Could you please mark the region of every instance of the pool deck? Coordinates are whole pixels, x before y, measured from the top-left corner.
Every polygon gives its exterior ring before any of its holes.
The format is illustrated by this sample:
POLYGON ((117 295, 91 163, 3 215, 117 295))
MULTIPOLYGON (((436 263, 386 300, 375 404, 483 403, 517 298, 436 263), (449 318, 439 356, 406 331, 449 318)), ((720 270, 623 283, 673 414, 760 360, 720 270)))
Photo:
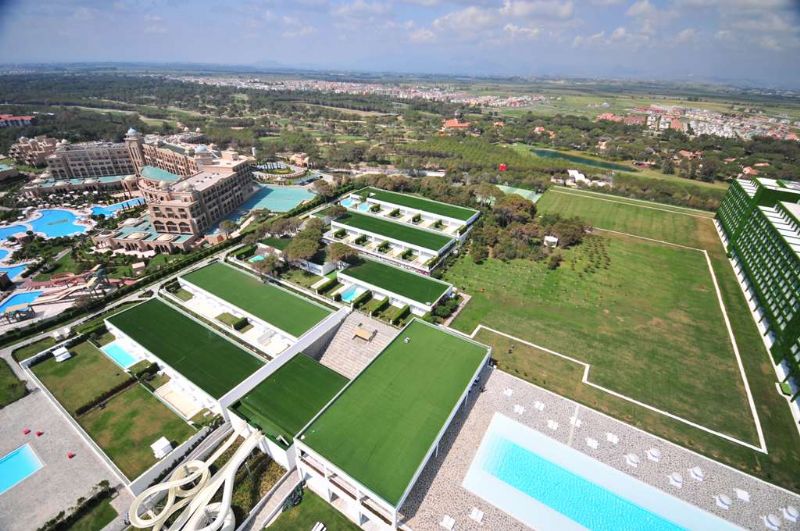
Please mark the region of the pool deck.
POLYGON ((443 516, 448 515, 456 520, 455 529, 528 529, 525 525, 461 486, 493 415, 498 412, 623 472, 720 517, 748 529, 765 529, 762 517, 772 513, 781 519, 781 529, 800 529, 800 524, 790 522, 782 518, 781 508, 790 505, 800 508, 800 496, 733 469, 498 370, 489 369, 483 379, 484 391, 470 400, 466 414, 458 414, 443 439, 438 457, 431 459, 401 510, 405 518, 401 521, 412 529, 439 529, 443 516), (728 511, 717 507, 714 496, 726 493, 733 501, 728 511), (668 476, 677 471, 683 478, 683 486, 679 489, 671 486, 668 476), (469 514, 474 506, 485 513, 481 525, 469 518, 469 514), (704 481, 694 480, 688 471, 698 465, 704 473, 704 481), (661 452, 660 461, 652 462, 644 453, 654 447, 661 452), (635 468, 626 464, 625 455, 634 453, 641 459, 635 468), (749 503, 741 500, 734 489, 740 489, 749 493, 749 503), (588 447, 587 437, 598 441, 597 450, 588 447), (607 437, 609 433, 619 438, 617 444, 610 443, 607 437))
POLYGON ((113 487, 119 482, 78 433, 49 401, 41 390, 36 389, 30 394, 0 410, 0 424, 2 431, 0 438, 0 457, 28 442, 45 466, 0 496, 0 529, 7 531, 26 531, 37 528, 62 510, 73 506, 79 497, 88 497, 96 484, 107 479, 113 487), (72 459, 67 459, 67 452, 73 452, 77 455, 72 459), (22 433, 25 428, 32 430, 27 436, 22 433), (35 436, 37 431, 45 432, 39 437, 35 436))

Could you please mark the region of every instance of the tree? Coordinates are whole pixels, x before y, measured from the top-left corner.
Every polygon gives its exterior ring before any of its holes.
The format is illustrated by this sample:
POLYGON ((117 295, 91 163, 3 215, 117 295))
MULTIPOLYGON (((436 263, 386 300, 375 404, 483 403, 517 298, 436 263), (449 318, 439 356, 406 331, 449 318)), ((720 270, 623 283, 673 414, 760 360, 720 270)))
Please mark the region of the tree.
POLYGON ((221 232, 227 237, 229 234, 235 230, 237 226, 236 223, 228 219, 226 219, 221 222, 219 227, 221 232))
POLYGON ((312 185, 315 192, 319 195, 325 199, 328 199, 334 195, 334 189, 329 183, 322 179, 318 179, 312 185))
POLYGON ((667 156, 663 161, 661 167, 661 171, 665 174, 670 175, 674 174, 675 168, 674 162, 670 156, 667 156))
POLYGON ((483 263, 483 261, 487 259, 489 255, 488 251, 488 247, 483 243, 478 242, 474 242, 470 248, 470 255, 474 263, 479 264, 483 263))
POLYGON ((342 216, 347 213, 347 209, 339 204, 336 204, 328 209, 327 216, 332 219, 336 219, 342 216))
POLYGON ((280 267, 280 263, 278 259, 275 255, 270 254, 264 257, 264 260, 259 261, 254 263, 254 268, 260 273, 269 276, 273 275, 280 267))
POLYGON ((328 245, 327 251, 329 260, 335 263, 343 262, 352 263, 356 261, 358 257, 358 252, 354 249, 347 245, 339 242, 335 242, 328 245))
POLYGON ((304 261, 310 260, 319 250, 319 241, 314 239, 295 237, 289 244, 284 251, 284 255, 289 262, 304 261))
POLYGON ((536 210, 533 202, 515 194, 510 194, 502 197, 497 200, 493 208, 493 213, 499 225, 504 227, 513 222, 526 223, 530 222, 534 217, 536 210))

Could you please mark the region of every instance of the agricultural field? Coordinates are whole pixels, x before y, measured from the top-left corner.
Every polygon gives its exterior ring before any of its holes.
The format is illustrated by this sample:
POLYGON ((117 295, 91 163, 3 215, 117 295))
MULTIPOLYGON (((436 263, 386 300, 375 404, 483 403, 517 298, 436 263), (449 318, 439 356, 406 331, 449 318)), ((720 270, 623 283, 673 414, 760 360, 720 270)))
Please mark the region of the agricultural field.
POLYGON ((584 366, 482 328, 476 338, 493 346, 495 358, 504 370, 695 450, 786 487, 800 490, 800 440, 785 402, 775 388, 776 376, 708 213, 578 191, 549 190, 536 205, 540 213, 555 212, 566 216, 579 215, 595 227, 595 234, 577 248, 565 252, 565 260, 558 271, 550 271, 536 263, 516 261, 505 263, 490 259, 480 266, 461 258, 444 277, 474 297, 451 326, 470 334, 479 323, 591 365, 589 381, 702 425, 705 431, 581 383, 584 366), (708 263, 713 269, 741 357, 763 433, 768 455, 725 439, 711 431, 735 437, 742 442, 759 447, 756 427, 714 290, 708 263), (701 250, 682 248, 642 238, 656 239, 701 250))

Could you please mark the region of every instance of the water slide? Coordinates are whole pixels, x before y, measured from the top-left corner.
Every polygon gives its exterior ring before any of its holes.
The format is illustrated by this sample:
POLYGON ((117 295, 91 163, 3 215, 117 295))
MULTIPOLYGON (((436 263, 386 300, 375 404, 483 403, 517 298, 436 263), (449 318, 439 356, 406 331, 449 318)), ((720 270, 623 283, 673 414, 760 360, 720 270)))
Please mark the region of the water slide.
POLYGON ((230 506, 236 473, 240 466, 257 446, 263 435, 257 431, 247 438, 236 450, 232 457, 211 477, 210 466, 240 438, 240 433, 234 433, 206 460, 192 460, 176 468, 167 480, 148 488, 136 497, 129 510, 129 519, 133 528, 151 528, 155 531, 165 530, 170 531, 235 531, 235 518, 230 506), (223 489, 222 500, 214 503, 210 502, 221 487, 223 489), (166 523, 175 515, 174 521, 165 528, 166 523), (143 506, 145 511, 139 514, 143 506))

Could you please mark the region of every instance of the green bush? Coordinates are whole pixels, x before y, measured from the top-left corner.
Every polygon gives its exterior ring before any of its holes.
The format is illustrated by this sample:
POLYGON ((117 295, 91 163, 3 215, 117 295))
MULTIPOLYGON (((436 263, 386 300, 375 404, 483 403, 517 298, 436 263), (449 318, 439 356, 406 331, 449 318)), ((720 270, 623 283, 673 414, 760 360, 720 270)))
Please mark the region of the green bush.
POLYGON ((354 243, 357 245, 363 245, 368 239, 369 238, 365 235, 360 235, 355 241, 354 243))
POLYGON ((248 326, 249 322, 247 318, 243 317, 233 322, 231 326, 236 330, 239 331, 248 326))
POLYGON ((372 291, 367 290, 354 299, 351 303, 354 308, 359 308, 365 304, 369 302, 372 297, 372 291))
POLYGON ((389 305, 389 298, 385 297, 372 307, 370 314, 372 316, 377 316, 381 312, 385 310, 389 305))
POLYGON ((335 278, 330 278, 323 284, 316 289, 317 294, 322 294, 329 290, 331 287, 337 283, 337 279, 335 278))
POLYGON ((347 232, 345 229, 339 229, 334 233, 334 237, 338 239, 344 238, 346 236, 347 232))
POLYGON ((420 214, 416 214, 411 218, 412 223, 419 223, 421 220, 422 219, 420 214))

